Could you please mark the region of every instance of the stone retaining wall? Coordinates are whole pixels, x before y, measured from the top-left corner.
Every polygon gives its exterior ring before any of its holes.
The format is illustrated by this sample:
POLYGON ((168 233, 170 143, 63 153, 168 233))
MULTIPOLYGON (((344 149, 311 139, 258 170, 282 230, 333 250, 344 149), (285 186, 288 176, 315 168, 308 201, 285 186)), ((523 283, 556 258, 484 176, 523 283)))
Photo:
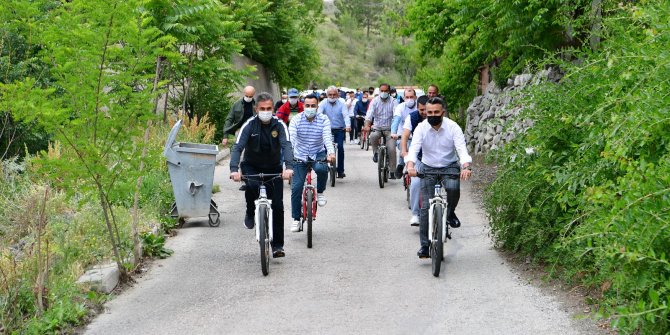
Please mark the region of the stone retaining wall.
POLYGON ((550 68, 535 75, 529 74, 521 74, 508 81, 508 85, 501 90, 494 82, 489 83, 483 95, 475 97, 467 109, 467 117, 465 133, 465 137, 469 152, 473 154, 485 153, 498 148, 513 139, 518 134, 524 132, 533 125, 533 120, 518 118, 519 112, 524 108, 519 101, 523 97, 525 89, 530 85, 536 85, 543 81, 558 82, 562 76, 559 70, 550 68))

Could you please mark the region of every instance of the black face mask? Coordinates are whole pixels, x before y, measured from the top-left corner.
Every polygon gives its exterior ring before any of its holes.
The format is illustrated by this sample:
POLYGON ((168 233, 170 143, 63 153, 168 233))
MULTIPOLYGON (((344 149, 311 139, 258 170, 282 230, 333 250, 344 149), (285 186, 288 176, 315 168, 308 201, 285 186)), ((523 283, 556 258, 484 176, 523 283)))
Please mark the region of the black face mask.
POLYGON ((437 126, 441 124, 443 116, 427 116, 428 123, 432 126, 437 126))

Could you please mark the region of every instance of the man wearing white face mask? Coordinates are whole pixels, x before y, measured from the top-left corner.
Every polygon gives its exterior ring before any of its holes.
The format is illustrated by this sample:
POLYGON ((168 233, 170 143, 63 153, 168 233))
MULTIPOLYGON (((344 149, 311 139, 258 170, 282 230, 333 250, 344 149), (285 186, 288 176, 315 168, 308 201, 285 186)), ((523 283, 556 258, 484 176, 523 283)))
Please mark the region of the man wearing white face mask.
MULTIPOLYGON (((403 132, 402 125, 404 125, 406 119, 409 114, 417 110, 416 95, 414 89, 409 88, 404 91, 404 102, 400 104, 395 108, 393 122, 391 128, 391 137, 398 142, 398 149, 400 144, 397 140, 401 137, 403 132)), ((397 153, 397 167, 395 173, 395 178, 400 178, 401 175, 404 168, 404 161, 401 155, 397 153)))
POLYGON ((303 102, 299 101, 299 93, 297 89, 291 88, 288 92, 288 101, 279 108, 276 113, 277 118, 281 119, 284 123, 289 124, 289 118, 291 114, 295 115, 299 113, 303 112, 304 108, 303 102))
MULTIPOLYGON (((264 173, 270 174, 282 173, 283 179, 290 179, 293 173, 293 152, 286 125, 280 120, 273 116, 273 103, 271 94, 263 92, 257 96, 257 116, 248 119, 241 128, 230 155, 230 178, 237 182, 241 181, 240 167, 246 175, 264 173), (245 156, 240 164, 240 158, 243 150, 245 156), (281 156, 287 169, 283 170, 281 156)), ((273 257, 284 257, 284 217, 283 194, 283 182, 279 178, 265 184, 268 197, 272 200, 273 218, 273 239, 272 243, 273 257)), ((249 178, 247 182, 247 187, 245 191, 246 207, 246 214, 244 222, 245 228, 254 229, 255 206, 254 202, 259 196, 260 181, 249 178)))
POLYGON ((394 172, 396 168, 396 141, 391 135, 391 128, 394 110, 398 104, 396 99, 393 99, 390 95, 390 84, 383 83, 379 87, 380 95, 372 100, 367 112, 366 119, 365 129, 368 133, 372 127, 375 131, 371 133, 369 138, 373 153, 373 160, 376 164, 378 159, 377 149, 379 145, 380 138, 384 135, 386 142, 386 146, 389 159, 389 168, 394 172), (371 125, 374 119, 374 126, 371 125))
POLYGON ((345 132, 350 131, 350 121, 347 108, 343 100, 339 98, 338 89, 334 86, 330 86, 326 91, 327 99, 322 101, 319 105, 318 112, 324 113, 329 118, 331 125, 331 129, 335 144, 336 142, 338 147, 337 168, 337 178, 343 178, 346 176, 344 172, 344 138, 345 132))
POLYGON ((242 125, 245 121, 254 115, 255 105, 254 94, 255 96, 255 88, 251 86, 246 86, 243 91, 244 96, 233 104, 230 111, 227 116, 224 126, 222 145, 225 146, 228 144, 228 136, 233 135, 242 125))
POLYGON ((333 141, 330 121, 326 115, 317 112, 318 98, 313 95, 309 95, 305 98, 304 107, 304 112, 297 115, 292 119, 289 130, 295 161, 293 165, 294 173, 291 185, 291 202, 293 222, 291 228, 291 232, 298 232, 300 228, 300 218, 302 194, 307 171, 308 164, 312 164, 312 168, 317 175, 317 201, 319 206, 324 206, 327 202, 323 193, 326 189, 328 168, 326 164, 319 162, 327 158, 331 162, 335 159, 333 141))

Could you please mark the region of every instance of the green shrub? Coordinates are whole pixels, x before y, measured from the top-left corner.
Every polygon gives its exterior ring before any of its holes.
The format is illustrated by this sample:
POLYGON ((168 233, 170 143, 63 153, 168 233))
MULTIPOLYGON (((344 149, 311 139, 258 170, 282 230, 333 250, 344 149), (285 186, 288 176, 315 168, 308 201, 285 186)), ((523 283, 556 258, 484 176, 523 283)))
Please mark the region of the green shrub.
POLYGON ((487 191, 486 209, 491 221, 493 234, 500 246, 552 263, 576 284, 586 285, 602 296, 598 315, 612 318, 613 325, 622 333, 663 334, 670 332, 670 263, 667 258, 670 247, 670 130, 670 80, 670 28, 667 24, 668 8, 654 3, 635 6, 622 6, 605 21, 604 39, 597 52, 588 51, 579 56, 585 60, 580 66, 551 59, 550 63, 558 63, 566 73, 560 84, 545 84, 534 89, 525 103, 528 107, 519 117, 536 120, 534 127, 494 155, 500 164, 499 176, 487 191))

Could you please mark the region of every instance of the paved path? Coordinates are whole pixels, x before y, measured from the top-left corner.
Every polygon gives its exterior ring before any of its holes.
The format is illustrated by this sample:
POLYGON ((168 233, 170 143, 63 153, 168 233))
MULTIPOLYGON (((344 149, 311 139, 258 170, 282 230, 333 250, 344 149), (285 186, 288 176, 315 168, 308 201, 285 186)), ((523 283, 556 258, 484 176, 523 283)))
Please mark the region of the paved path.
POLYGON ((432 276, 430 262, 416 258, 419 229, 408 225, 409 216, 400 181, 393 181, 385 189, 379 189, 370 152, 365 152, 354 146, 346 145, 346 178, 327 190, 328 205, 319 209, 314 234, 314 249, 306 249, 306 234, 289 232, 290 190, 285 186, 286 228, 286 258, 271 261, 269 276, 261 275, 258 246, 251 231, 243 227, 243 193, 236 190, 240 185, 229 180, 227 162, 217 168, 215 181, 223 190, 214 196, 222 211, 223 224, 218 228, 209 228, 205 221, 188 222, 167 245, 175 251, 173 257, 155 262, 151 270, 133 287, 107 304, 107 311, 96 318, 87 329, 88 334, 258 334, 266 332, 282 334, 588 334, 596 331, 589 321, 577 321, 553 298, 518 278, 492 247, 483 213, 471 199, 469 182, 463 183, 461 201, 457 212, 464 226, 454 232, 446 250, 446 264, 439 279, 432 276))

